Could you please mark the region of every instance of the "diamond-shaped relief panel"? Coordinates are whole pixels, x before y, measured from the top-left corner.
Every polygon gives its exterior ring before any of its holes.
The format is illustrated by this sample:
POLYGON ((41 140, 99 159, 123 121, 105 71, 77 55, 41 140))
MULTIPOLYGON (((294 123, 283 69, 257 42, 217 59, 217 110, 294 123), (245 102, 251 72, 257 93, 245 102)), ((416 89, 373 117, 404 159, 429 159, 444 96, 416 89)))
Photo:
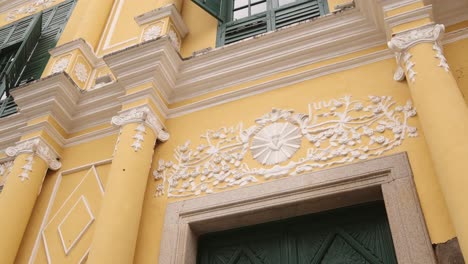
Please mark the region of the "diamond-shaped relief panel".
POLYGON ((76 244, 83 235, 94 221, 95 218, 85 197, 81 196, 79 200, 75 204, 66 215, 63 220, 59 225, 57 229, 66 255, 68 255, 70 251, 76 244))

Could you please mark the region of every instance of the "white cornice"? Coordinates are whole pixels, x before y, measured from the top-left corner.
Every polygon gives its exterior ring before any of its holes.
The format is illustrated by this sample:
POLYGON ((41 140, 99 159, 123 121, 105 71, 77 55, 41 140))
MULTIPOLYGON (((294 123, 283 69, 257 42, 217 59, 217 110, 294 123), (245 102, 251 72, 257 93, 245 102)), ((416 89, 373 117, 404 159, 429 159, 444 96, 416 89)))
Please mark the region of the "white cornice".
POLYGON ((95 54, 92 47, 84 40, 80 38, 75 40, 56 47, 48 51, 53 57, 57 57, 66 54, 75 50, 78 49, 83 53, 85 57, 91 64, 94 69, 98 66, 103 65, 103 63, 102 58, 98 58, 95 54))
POLYGON ((181 37, 184 38, 188 32, 188 29, 179 12, 174 5, 175 4, 171 4, 146 13, 141 15, 134 18, 135 20, 140 26, 146 24, 168 17, 170 17, 181 37))
POLYGON ((1 1, 0 2, 0 13, 2 13, 19 6, 29 2, 30 0, 3 0, 1 1))
POLYGON ((433 22, 432 5, 428 5, 423 7, 407 12, 392 16, 385 18, 385 22, 387 26, 387 37, 391 38, 392 32, 391 34, 391 29, 395 27, 403 24, 408 23, 422 19, 429 19, 433 22))

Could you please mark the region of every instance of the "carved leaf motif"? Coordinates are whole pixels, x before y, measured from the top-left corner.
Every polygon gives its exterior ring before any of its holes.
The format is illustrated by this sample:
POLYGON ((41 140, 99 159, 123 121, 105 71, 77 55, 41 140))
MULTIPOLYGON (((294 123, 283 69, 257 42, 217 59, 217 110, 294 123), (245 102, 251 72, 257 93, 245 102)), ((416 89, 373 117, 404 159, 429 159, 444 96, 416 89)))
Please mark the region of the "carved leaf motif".
POLYGON ((243 186, 253 182, 257 182, 259 177, 266 179, 295 175, 339 164, 343 164, 378 156, 401 145, 405 138, 417 136, 417 128, 408 125, 408 120, 416 115, 416 111, 410 102, 398 106, 391 96, 369 96, 368 100, 353 100, 349 95, 341 98, 311 103, 308 114, 295 114, 290 110, 275 109, 256 120, 256 125, 244 129, 242 123, 236 126, 221 128, 217 130, 209 130, 201 136, 203 143, 193 147, 189 141, 175 149, 175 162, 162 161, 154 175, 165 187, 168 182, 167 193, 169 197, 181 197, 206 194, 235 186, 243 186), (244 160, 250 150, 254 159, 265 165, 275 165, 272 167, 258 167, 250 168, 244 160), (302 147, 308 148, 306 155, 292 159, 293 155, 302 147), (308 147, 302 144, 303 138, 309 142, 308 147), (282 163, 290 160, 286 165, 282 163))

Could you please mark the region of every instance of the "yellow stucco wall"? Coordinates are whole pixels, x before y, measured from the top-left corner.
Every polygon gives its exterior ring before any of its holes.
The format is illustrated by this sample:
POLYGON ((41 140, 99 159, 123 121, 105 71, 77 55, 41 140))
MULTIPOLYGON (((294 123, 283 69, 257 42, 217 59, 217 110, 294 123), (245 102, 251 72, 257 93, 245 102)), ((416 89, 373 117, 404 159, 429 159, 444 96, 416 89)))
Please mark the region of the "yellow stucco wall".
MULTIPOLYGON (((338 98, 348 95, 360 100, 367 100, 369 95, 392 96, 398 104, 404 105, 411 96, 406 82, 397 82, 392 79, 395 66, 394 58, 355 68, 234 101, 166 120, 161 117, 171 135, 171 140, 157 144, 148 181, 135 256, 135 263, 157 263, 165 209, 168 202, 178 200, 155 196, 156 183, 151 172, 157 168, 160 159, 174 161, 173 155, 175 148, 190 140, 193 147, 201 143, 200 137, 206 130, 235 125, 242 121, 246 127, 254 124, 254 120, 276 108, 291 109, 299 113, 308 113, 308 103, 338 98)), ((57 219, 64 219, 68 212, 83 195, 98 214, 101 196, 96 188, 96 182, 90 182, 73 194, 73 191, 85 177, 93 173, 91 165, 95 164, 99 179, 105 185, 111 161, 100 163, 111 158, 118 135, 114 134, 100 139, 66 148, 62 152, 63 167, 58 171, 48 173, 27 230, 17 259, 17 263, 27 263, 29 259, 48 208, 49 217, 57 215, 57 219), (67 172, 60 182, 56 182, 63 172, 67 172)), ((81 0, 59 42, 63 44, 82 36, 91 46, 99 57, 139 43, 142 31, 133 18, 161 6, 161 1, 140 1, 120 0, 99 2, 104 14, 98 26, 86 30, 80 29, 80 17, 89 15, 87 4, 97 4, 86 0, 81 0)), ((405 139, 402 145, 386 153, 385 155, 404 151, 408 152, 421 204, 432 243, 442 243, 456 236, 453 228, 436 177, 424 135, 417 117, 410 120, 410 125, 418 127, 419 137, 405 139)), ((217 21, 189 0, 185 0, 182 6, 181 13, 189 31, 183 42, 180 53, 184 57, 188 57, 195 51, 215 46, 217 26, 217 21)), ((379 51, 386 50, 383 46, 312 64, 189 99, 171 104, 166 103, 170 109, 205 100, 224 93, 240 90, 252 85, 274 80, 279 78, 379 51)), ((445 53, 460 88, 468 104, 468 40, 464 39, 445 45, 445 53)), ((64 256, 61 243, 56 239, 47 245, 54 258, 74 262, 81 258, 92 235, 92 227, 83 239, 84 243, 72 250, 70 256, 64 256)), ((101 125, 67 135, 63 129, 57 128, 65 139, 69 139, 91 132, 109 128, 110 124, 101 125)), ((35 263, 47 263, 46 248, 41 237, 35 263)), ((60 126, 48 116, 29 121, 29 126, 48 121, 55 127, 60 126)), ((310 143, 304 140, 301 148, 291 159, 297 159, 305 155, 310 143)), ((45 223, 54 231, 61 222, 49 219, 45 223)), ((65 222, 64 230, 73 236, 78 230, 65 222)), ((248 155, 245 162, 255 168, 261 165, 248 155)), ((329 0, 329 8, 348 2, 344 0, 329 0)), ((74 220, 77 226, 84 225, 88 219, 79 217, 74 220)), ((452 31, 466 28, 468 24, 464 23, 447 30, 452 31)), ((109 72, 107 66, 100 66, 96 74, 109 72)), ((128 94, 149 88, 143 85, 132 90, 128 94)), ((0 14, 0 26, 5 24, 5 14, 0 14)), ((82 55, 75 52, 81 63, 87 63, 82 55)), ((48 137, 39 132, 26 137, 39 136, 48 137)), ((84 208, 79 208, 81 214, 85 213, 84 208)), ((48 75, 49 66, 43 75, 48 75)), ((134 105, 148 102, 144 100, 134 105)))

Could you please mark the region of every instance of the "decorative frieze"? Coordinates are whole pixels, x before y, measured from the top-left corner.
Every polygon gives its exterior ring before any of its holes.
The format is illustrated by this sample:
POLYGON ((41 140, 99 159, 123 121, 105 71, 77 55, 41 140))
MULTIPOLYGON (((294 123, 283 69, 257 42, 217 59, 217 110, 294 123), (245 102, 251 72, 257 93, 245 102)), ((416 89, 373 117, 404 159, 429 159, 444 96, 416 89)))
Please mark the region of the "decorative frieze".
MULTIPOLYGON (((40 138, 35 138, 29 140, 18 142, 16 146, 7 148, 5 152, 9 157, 15 157, 21 154, 25 153, 29 153, 35 155, 37 155, 46 162, 49 168, 53 170, 58 170, 61 166, 58 156, 52 148, 40 138)), ((24 178, 28 178, 26 174, 24 178)), ((28 168, 23 168, 26 170, 28 168)))
POLYGON ((168 197, 185 197, 210 193, 236 186, 241 186, 257 181, 261 178, 265 180, 280 177, 297 175, 305 172, 378 156, 401 145, 404 139, 417 136, 417 129, 408 124, 408 120, 416 115, 416 111, 409 100, 405 105, 399 105, 389 96, 369 96, 369 100, 353 100, 349 95, 342 98, 309 104, 309 114, 295 113, 290 110, 273 109, 273 111, 256 120, 254 126, 244 127, 243 123, 229 127, 224 127, 214 130, 209 130, 201 136, 203 143, 192 148, 189 141, 174 150, 175 161, 160 160, 157 169, 153 172, 154 178, 158 181, 156 195, 161 195, 167 190, 168 197), (252 165, 250 157, 257 161, 261 166, 252 165), (307 151, 297 151, 304 146, 307 151))
POLYGON ((16 20, 19 16, 24 16, 33 14, 37 12, 41 9, 44 9, 49 7, 54 4, 57 0, 36 0, 26 5, 24 5, 20 7, 9 12, 5 18, 5 20, 9 22, 12 21, 16 20))
MULTIPOLYGON (((145 124, 151 128, 157 136, 159 140, 163 141, 167 141, 169 138, 169 134, 163 130, 162 126, 151 109, 147 106, 140 107, 134 108, 128 110, 122 111, 119 116, 114 116, 111 121, 112 124, 118 126, 122 126, 126 124, 134 123, 138 123, 140 127, 145 124)), ((139 149, 135 143, 142 142, 144 139, 144 131, 139 129, 134 137, 135 141, 131 147, 139 149)))
POLYGON ((433 49, 436 53, 435 57, 440 60, 439 66, 448 71, 449 69, 447 62, 442 52, 440 41, 443 35, 445 28, 442 24, 431 24, 419 28, 399 33, 394 36, 388 43, 389 48, 395 51, 398 67, 394 76, 394 80, 401 81, 405 79, 405 70, 409 80, 413 82, 415 81, 416 73, 413 68, 416 64, 410 60, 412 56, 408 51, 411 47, 420 43, 433 43, 433 49))

